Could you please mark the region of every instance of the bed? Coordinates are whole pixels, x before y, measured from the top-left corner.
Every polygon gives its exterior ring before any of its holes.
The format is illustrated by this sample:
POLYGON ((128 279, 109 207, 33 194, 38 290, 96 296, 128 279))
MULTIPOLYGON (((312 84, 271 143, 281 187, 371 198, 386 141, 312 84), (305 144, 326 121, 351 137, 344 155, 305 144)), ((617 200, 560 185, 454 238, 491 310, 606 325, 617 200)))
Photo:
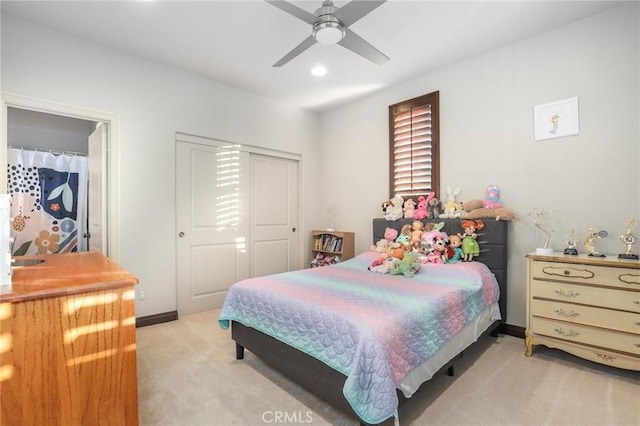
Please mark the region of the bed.
MULTIPOLYGON (((451 374, 456 359, 466 348, 487 334, 496 335, 499 327, 506 317, 507 222, 490 220, 478 234, 481 253, 476 262, 440 265, 424 264, 414 277, 375 274, 366 269, 377 256, 375 252, 362 253, 353 259, 329 267, 301 270, 241 281, 232 286, 220 314, 219 323, 224 328, 231 328, 236 347, 236 359, 242 359, 245 347, 267 363, 335 407, 356 417, 363 424, 380 424, 398 419, 398 407, 439 371, 446 370, 451 374)), ((412 220, 389 221, 373 219, 373 242, 381 240, 387 227, 398 229, 412 220)), ((459 219, 445 219, 444 233, 462 232, 459 219)))

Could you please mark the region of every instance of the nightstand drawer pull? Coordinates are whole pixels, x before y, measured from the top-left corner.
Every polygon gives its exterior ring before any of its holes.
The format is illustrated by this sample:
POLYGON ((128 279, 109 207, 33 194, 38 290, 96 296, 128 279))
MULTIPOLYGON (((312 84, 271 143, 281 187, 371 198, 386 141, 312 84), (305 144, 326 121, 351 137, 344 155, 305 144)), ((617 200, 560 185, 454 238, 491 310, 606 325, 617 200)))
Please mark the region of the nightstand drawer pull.
POLYGON ((640 305, 640 300, 636 300, 632 302, 635 303, 633 304, 640 305))
POLYGON ((636 343, 635 346, 640 348, 640 343, 636 343))
POLYGON ((637 321, 633 323, 637 326, 640 326, 640 321, 637 321))
POLYGON ((605 354, 595 353, 594 351, 594 353, 597 357, 606 361, 613 362, 616 358, 605 354))
MULTIPOLYGON (((567 297, 576 297, 580 295, 580 293, 576 291, 572 290, 566 291, 566 293, 564 289, 558 289, 553 291, 560 296, 567 297)), ((633 302, 640 304, 640 301, 636 302, 633 302)))
POLYGON ((580 335, 580 333, 573 330, 567 331, 566 331, 562 328, 554 328, 554 331, 560 335, 567 337, 576 337, 580 335))
POLYGON ((576 312, 572 310, 570 312, 566 313, 565 312, 562 308, 558 308, 554 310, 559 316, 569 317, 571 318, 575 317, 580 316, 580 313, 576 312))

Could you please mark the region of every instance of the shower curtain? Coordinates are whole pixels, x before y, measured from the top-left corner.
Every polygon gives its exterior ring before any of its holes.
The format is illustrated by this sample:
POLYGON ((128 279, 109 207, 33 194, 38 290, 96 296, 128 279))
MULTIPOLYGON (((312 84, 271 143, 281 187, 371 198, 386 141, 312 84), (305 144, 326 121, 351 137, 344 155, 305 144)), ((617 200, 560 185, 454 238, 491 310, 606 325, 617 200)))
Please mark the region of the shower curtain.
POLYGON ((13 256, 87 251, 87 242, 84 236, 87 228, 87 194, 88 160, 85 156, 62 154, 58 155, 46 152, 9 148, 8 153, 8 192, 11 196, 11 214, 12 220, 11 233, 14 240, 12 252, 13 256))

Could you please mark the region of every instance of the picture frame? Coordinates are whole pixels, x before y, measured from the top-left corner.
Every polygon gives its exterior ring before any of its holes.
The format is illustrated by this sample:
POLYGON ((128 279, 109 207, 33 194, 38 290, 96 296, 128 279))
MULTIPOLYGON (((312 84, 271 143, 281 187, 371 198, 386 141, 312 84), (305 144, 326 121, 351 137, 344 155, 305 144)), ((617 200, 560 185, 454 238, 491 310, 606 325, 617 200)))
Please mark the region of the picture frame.
POLYGON ((579 134, 579 113, 578 96, 536 106, 533 107, 534 121, 534 135, 535 141, 539 141, 579 134))

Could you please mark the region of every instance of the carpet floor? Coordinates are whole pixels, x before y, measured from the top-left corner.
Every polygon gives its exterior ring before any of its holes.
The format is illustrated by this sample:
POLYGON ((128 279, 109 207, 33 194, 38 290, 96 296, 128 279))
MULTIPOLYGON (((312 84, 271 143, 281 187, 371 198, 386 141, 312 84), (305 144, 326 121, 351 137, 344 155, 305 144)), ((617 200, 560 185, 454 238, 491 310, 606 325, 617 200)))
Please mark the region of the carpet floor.
MULTIPOLYGON (((502 335, 497 338, 491 338, 467 352, 456 368, 456 376, 437 375, 399 411, 400 425, 502 426, 512 425, 597 426, 640 426, 640 373, 617 369, 583 360, 561 351, 539 346, 534 347, 534 357, 525 357, 523 339, 502 335)), ((204 426, 302 424, 311 426, 330 425, 357 425, 358 421, 335 410, 263 363, 247 350, 244 360, 235 360, 235 346, 228 331, 220 329, 217 322, 218 309, 182 317, 176 321, 137 329, 138 388, 140 425, 145 426, 204 426)))

